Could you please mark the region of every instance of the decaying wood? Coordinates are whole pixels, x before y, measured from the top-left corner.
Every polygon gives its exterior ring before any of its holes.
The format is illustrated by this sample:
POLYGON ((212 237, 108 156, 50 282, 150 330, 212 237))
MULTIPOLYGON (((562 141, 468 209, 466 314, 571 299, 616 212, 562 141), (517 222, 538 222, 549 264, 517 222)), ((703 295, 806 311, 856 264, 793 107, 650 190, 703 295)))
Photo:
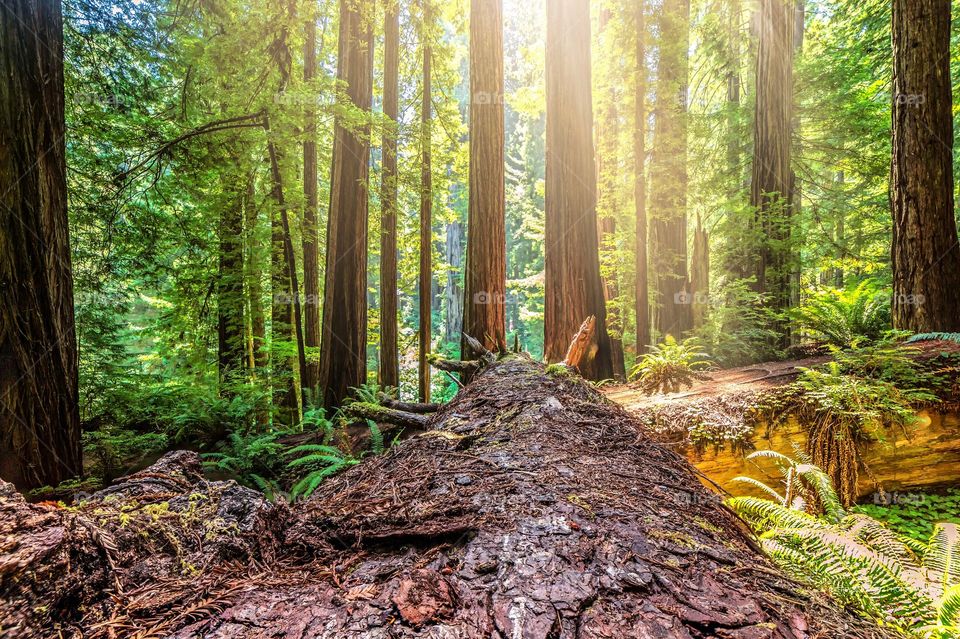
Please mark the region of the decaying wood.
POLYGON ((672 639, 769 639, 884 638, 892 635, 815 596, 783 576, 753 548, 747 533, 679 456, 649 441, 634 418, 573 375, 555 375, 523 356, 508 356, 480 371, 473 382, 429 419, 429 429, 325 482, 308 501, 289 506, 268 503, 257 493, 228 482, 207 482, 200 477, 195 453, 171 453, 152 468, 72 509, 27 504, 5 485, 0 494, 0 636, 101 639, 106 637, 364 639, 593 639, 621 637, 672 639))
POLYGON ((356 402, 345 405, 343 409, 349 416, 361 419, 368 419, 380 423, 392 424, 406 428, 425 429, 429 422, 429 417, 425 415, 380 405, 361 402, 356 402))
POLYGON ((468 360, 464 361, 444 359, 436 355, 431 354, 428 358, 429 364, 439 370, 453 373, 470 374, 476 373, 481 367, 481 363, 477 360, 468 360))
POLYGON ((592 343, 596 325, 596 317, 591 315, 587 317, 581 325, 568 347, 563 363, 570 368, 578 368, 583 359, 589 352, 592 343))
POLYGON ((437 412, 442 405, 437 403, 406 402, 395 399, 384 393, 378 393, 378 399, 381 405, 385 407, 407 412, 421 414, 427 414, 437 412))

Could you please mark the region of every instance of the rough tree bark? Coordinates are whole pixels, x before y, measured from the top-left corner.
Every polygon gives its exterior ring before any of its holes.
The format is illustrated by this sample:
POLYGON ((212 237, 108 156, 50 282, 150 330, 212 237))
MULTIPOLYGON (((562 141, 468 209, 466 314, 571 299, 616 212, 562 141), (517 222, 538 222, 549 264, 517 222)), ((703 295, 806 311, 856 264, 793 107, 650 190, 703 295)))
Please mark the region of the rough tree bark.
MULTIPOLYGON (((318 172, 316 112, 315 102, 308 98, 304 114, 303 167, 304 208, 302 245, 304 284, 304 345, 315 352, 320 344, 320 308, 318 238, 318 172)), ((308 87, 315 79, 317 68, 317 28, 314 1, 307 13, 305 31, 303 80, 308 87)), ((314 353, 307 362, 302 374, 301 386, 310 389, 316 388, 319 376, 319 364, 314 353)))
POLYGON ((692 327, 691 301, 687 261, 687 118, 690 0, 664 0, 660 15, 660 60, 658 69, 654 143, 651 165, 650 237, 652 248, 652 267, 656 275, 655 309, 656 327, 661 337, 667 333, 677 337, 692 327))
MULTIPOLYGON (((469 199, 465 279, 463 333, 475 336, 489 349, 505 351, 506 262, 504 171, 504 103, 502 0, 471 0, 470 27, 470 84, 471 98, 469 110, 470 127, 469 199)), ((473 357, 465 343, 461 341, 461 355, 465 360, 473 357)))
POLYGON ((949 0, 894 0, 893 5, 893 114, 890 195, 893 218, 892 264, 893 272, 893 321, 896 328, 919 332, 942 331, 960 331, 960 256, 954 206, 952 98, 950 64, 951 7, 949 0))
POLYGON ((381 186, 380 288, 380 349, 379 380, 382 387, 397 387, 399 383, 397 272, 397 158, 399 67, 399 13, 398 0, 391 0, 385 5, 384 26, 384 73, 383 106, 384 115, 389 121, 385 127, 382 141, 383 151, 381 186))
POLYGON ((7 540, 0 548, 0 614, 22 639, 57 635, 95 639, 119 636, 224 639, 275 637, 329 639, 459 638, 585 639, 644 637, 667 639, 721 639, 886 638, 887 632, 840 609, 784 577, 763 556, 745 528, 697 478, 682 457, 649 441, 637 420, 568 372, 550 372, 525 357, 512 355, 485 368, 452 402, 424 420, 425 431, 323 484, 309 500, 289 507, 229 482, 204 482, 196 454, 178 452, 73 510, 28 504, 0 484, 0 538, 7 540))
POLYGON ((431 159, 432 131, 431 63, 432 53, 431 39, 432 35, 431 12, 428 0, 421 0, 422 19, 421 28, 422 67, 421 106, 421 168, 419 229, 420 233, 420 254, 418 286, 419 306, 419 320, 418 397, 421 402, 429 402, 431 393, 431 371, 428 359, 432 345, 432 310, 433 288, 432 258, 433 254, 432 219, 433 196, 431 159))
POLYGON ((547 4, 546 81, 547 105, 546 109, 545 280, 544 357, 549 362, 561 361, 571 340, 586 316, 596 316, 595 349, 580 366, 584 376, 594 380, 613 378, 610 340, 607 332, 604 294, 600 274, 596 206, 596 178, 592 131, 593 127, 591 88, 589 0, 554 0, 547 4))
POLYGON ((218 306, 218 369, 221 384, 236 381, 244 366, 245 343, 244 338, 244 274, 243 217, 246 185, 242 182, 238 158, 234 158, 237 162, 237 171, 228 173, 229 181, 224 188, 225 192, 220 211, 217 300, 218 306))
POLYGON ((636 275, 635 292, 636 344, 637 355, 645 354, 651 343, 648 253, 647 187, 646 163, 647 109, 648 74, 646 60, 647 56, 646 49, 647 31, 646 20, 647 0, 636 0, 636 27, 637 31, 634 151, 635 181, 634 193, 636 210, 635 229, 635 269, 636 275))
MULTIPOLYGON (((328 409, 339 405, 352 388, 366 382, 367 272, 368 186, 369 126, 365 124, 354 130, 348 129, 342 118, 338 118, 335 127, 328 223, 320 365, 320 380, 324 404, 328 409)), ((361 111, 370 111, 372 99, 373 38, 371 17, 364 11, 365 6, 349 0, 340 0, 340 16, 338 54, 338 79, 344 86, 348 102, 361 111)))
MULTIPOLYGON (((751 205, 756 211, 756 234, 759 245, 754 260, 755 285, 758 292, 767 294, 770 307, 776 310, 784 310, 790 306, 791 236, 791 213, 793 201, 793 177, 791 165, 792 132, 794 124, 793 111, 793 64, 796 29, 795 0, 760 0, 758 46, 756 65, 756 91, 754 129, 754 149, 751 186, 751 205)), ((789 342, 789 325, 777 320, 773 328, 781 337, 779 341, 782 346, 789 342)))
POLYGON ((67 210, 63 76, 63 40, 60 2, 52 0, 10 0, 0 5, 0 63, 4 80, 0 83, 0 476, 23 488, 53 485, 81 473, 77 354, 74 324, 74 304, 67 210))

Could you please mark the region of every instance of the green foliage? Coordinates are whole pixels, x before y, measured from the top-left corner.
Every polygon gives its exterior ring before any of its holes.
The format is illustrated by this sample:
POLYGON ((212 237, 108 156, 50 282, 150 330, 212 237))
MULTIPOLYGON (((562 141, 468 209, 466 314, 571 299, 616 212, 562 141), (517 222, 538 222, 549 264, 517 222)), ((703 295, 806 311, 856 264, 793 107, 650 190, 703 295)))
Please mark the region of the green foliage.
POLYGON ((334 475, 360 463, 367 454, 377 455, 382 454, 386 448, 383 436, 377 424, 368 420, 367 425, 370 432, 370 450, 366 453, 356 456, 351 452, 328 444, 306 444, 295 447, 285 452, 285 456, 294 458, 287 462, 286 468, 301 477, 293 484, 290 493, 292 499, 307 498, 327 479, 334 475))
POLYGON ((845 348, 850 347, 859 342, 880 340, 890 327, 890 291, 882 291, 873 280, 864 280, 854 287, 845 290, 831 289, 814 292, 789 313, 796 326, 801 332, 834 346, 845 348))
POLYGON ((956 588, 960 583, 960 529, 954 524, 937 524, 928 542, 922 545, 902 538, 879 522, 861 513, 848 513, 839 506, 839 499, 822 470, 812 467, 801 475, 799 469, 809 466, 774 453, 764 453, 778 459, 789 476, 792 470, 815 490, 826 507, 824 516, 810 514, 806 501, 790 500, 769 488, 774 500, 739 496, 726 501, 759 535, 763 548, 788 574, 828 592, 840 603, 851 607, 880 624, 918 638, 955 638, 958 607, 956 588))
POLYGON ((772 328, 774 315, 764 301, 764 297, 751 289, 751 280, 722 277, 710 295, 703 324, 692 332, 716 363, 723 367, 736 367, 759 361, 774 359, 779 355, 772 345, 776 343, 777 333, 772 328))
POLYGON ((104 483, 108 483, 145 459, 163 452, 167 448, 168 438, 164 433, 150 432, 139 432, 106 424, 97 430, 83 433, 82 440, 85 458, 90 465, 89 474, 104 483))
POLYGON ((710 365, 709 355, 702 351, 699 342, 696 338, 688 338, 679 343, 672 335, 667 335, 661 344, 652 346, 649 353, 638 362, 631 372, 631 377, 637 380, 641 389, 650 394, 658 392, 668 393, 677 391, 703 378, 703 373, 710 365))
POLYGON ((915 343, 925 341, 949 341, 960 344, 960 333, 932 332, 934 333, 922 333, 913 335, 907 339, 907 343, 915 343))
POLYGON ((933 532, 933 522, 942 522, 960 524, 960 489, 950 489, 943 494, 919 493, 876 495, 876 503, 859 505, 856 510, 884 523, 900 535, 919 541, 928 540, 933 532))
POLYGON ((262 491, 269 496, 275 496, 279 491, 279 485, 276 479, 280 466, 281 455, 285 447, 279 440, 283 434, 277 430, 262 433, 252 432, 248 433, 234 432, 229 434, 220 451, 203 454, 205 470, 225 472, 243 484, 262 491))

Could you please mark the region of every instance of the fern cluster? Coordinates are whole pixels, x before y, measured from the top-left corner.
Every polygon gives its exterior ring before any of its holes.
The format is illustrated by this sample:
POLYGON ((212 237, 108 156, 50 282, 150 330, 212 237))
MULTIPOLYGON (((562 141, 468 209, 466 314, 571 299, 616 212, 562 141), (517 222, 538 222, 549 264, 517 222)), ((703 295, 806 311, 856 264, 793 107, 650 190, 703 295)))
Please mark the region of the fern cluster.
POLYGON ((791 576, 829 592, 840 603, 851 606, 881 625, 897 629, 907 636, 929 639, 945 639, 960 636, 960 530, 955 524, 938 524, 927 544, 901 537, 867 515, 849 512, 844 509, 827 475, 819 468, 803 460, 795 461, 778 453, 763 451, 752 456, 772 458, 777 462, 784 479, 783 493, 753 478, 738 478, 764 493, 768 498, 734 497, 726 503, 759 534, 762 546, 774 561, 791 576), (816 508, 800 495, 805 492, 816 497, 820 508, 816 508))
POLYGON ((859 341, 875 341, 880 339, 891 326, 890 305, 890 295, 871 280, 864 280, 855 287, 847 290, 833 289, 813 293, 803 301, 801 305, 791 311, 790 316, 798 330, 826 343, 843 348, 849 347, 859 341))
POLYGON ((631 377, 637 380, 640 388, 649 395, 658 392, 668 393, 678 391, 704 378, 704 371, 710 367, 709 355, 702 351, 697 338, 689 338, 679 342, 671 335, 667 334, 661 344, 652 346, 650 352, 642 357, 631 371, 631 377))

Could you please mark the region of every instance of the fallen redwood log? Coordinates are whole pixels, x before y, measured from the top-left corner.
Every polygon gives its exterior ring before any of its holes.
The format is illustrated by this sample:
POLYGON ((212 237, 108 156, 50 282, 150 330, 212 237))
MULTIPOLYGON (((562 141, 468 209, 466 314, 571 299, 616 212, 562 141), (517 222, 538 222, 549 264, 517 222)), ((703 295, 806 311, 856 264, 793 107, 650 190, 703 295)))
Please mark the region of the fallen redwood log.
POLYGON ((211 528, 208 520, 231 491, 228 484, 183 476, 180 485, 164 478, 177 470, 145 471, 111 495, 97 497, 75 511, 44 512, 0 490, 0 612, 19 637, 63 637, 275 638, 592 639, 622 637, 676 639, 827 639, 892 636, 782 577, 760 553, 742 524, 699 482, 683 458, 647 440, 629 414, 604 399, 584 381, 562 370, 552 374, 522 356, 510 356, 485 368, 467 388, 430 418, 429 430, 326 482, 311 499, 292 508, 257 503, 228 524, 211 528), (120 510, 137 519, 147 503, 164 512, 190 513, 183 500, 212 509, 179 517, 167 530, 174 542, 155 542, 148 554, 112 541, 123 527, 111 514, 120 510), (183 544, 193 569, 160 559, 175 555, 183 544), (27 535, 11 529, 11 520, 48 517, 31 523, 27 535), (65 598, 51 579, 74 585, 65 598), (146 561, 155 569, 133 573, 130 566, 146 561), (87 573, 95 578, 89 588, 77 587, 87 573), (16 563, 38 542, 44 549, 16 563), (205 543, 216 555, 202 562, 205 543), (57 617, 38 610, 41 605, 57 609, 57 617))

